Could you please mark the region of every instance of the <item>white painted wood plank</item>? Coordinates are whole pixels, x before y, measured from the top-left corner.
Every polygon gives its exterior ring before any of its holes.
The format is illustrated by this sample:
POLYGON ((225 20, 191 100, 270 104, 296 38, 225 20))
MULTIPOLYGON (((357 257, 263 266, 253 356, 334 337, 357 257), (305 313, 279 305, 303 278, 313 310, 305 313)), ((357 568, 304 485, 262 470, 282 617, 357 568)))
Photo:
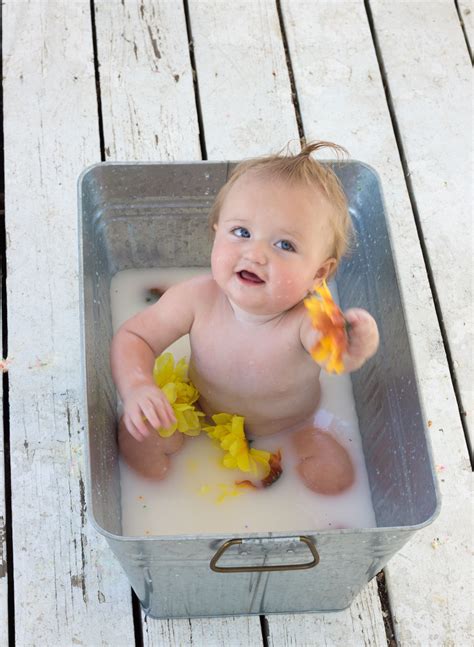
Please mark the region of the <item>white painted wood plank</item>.
POLYGON ((472 0, 458 0, 461 17, 465 27, 467 37, 472 51, 474 43, 473 20, 473 4, 472 0))
MULTIPOLYGON (((4 451, 3 433, 0 433, 0 644, 8 645, 8 583, 7 562, 8 558, 6 540, 6 518, 5 495, 4 451)), ((0 348, 2 348, 3 341, 2 332, 2 296, 0 291, 0 348)), ((0 383, 0 418, 3 422, 3 389, 0 383)), ((0 267, 0 281, 3 282, 3 275, 0 267)), ((2 379, 2 373, 0 370, 0 379, 2 379)))
POLYGON ((257 647, 262 644, 259 616, 242 616, 240 617, 210 618, 194 619, 179 619, 158 621, 148 618, 144 624, 143 637, 145 646, 170 647, 189 645, 196 647, 250 647, 257 647))
POLYGON ((235 2, 223 2, 219 0, 192 0, 189 4, 197 70, 208 159, 230 159, 260 155, 280 150, 291 139, 298 139, 298 132, 291 97, 291 91, 276 8, 273 0, 239 0, 235 2))
POLYGON ((314 615, 306 614, 294 616, 277 615, 269 617, 269 630, 268 643, 269 647, 297 647, 315 645, 323 645, 327 647, 341 647, 346 644, 352 647, 386 647, 387 641, 384 625, 380 620, 382 613, 377 592, 376 580, 374 578, 369 584, 356 598, 350 608, 340 612, 314 615), (347 633, 342 633, 341 629, 347 633))
POLYGON ((48 2, 5 2, 3 8, 4 86, 8 320, 10 354, 14 358, 10 370, 10 412, 16 628, 16 645, 105 645, 132 644, 134 639, 129 585, 103 541, 87 523, 82 448, 83 420, 78 299, 76 201, 76 179, 83 168, 99 158, 99 147, 97 109, 92 51, 90 6, 87 0, 72 3, 52 0, 48 2))
POLYGON ((148 2, 98 0, 95 4, 102 107, 104 119, 105 158, 113 160, 155 160, 200 159, 199 131, 197 125, 196 109, 183 3, 164 0, 148 2))
MULTIPOLYGON (((473 355, 472 262, 473 240, 472 211, 472 176, 468 161, 472 155, 472 141, 468 135, 472 130, 472 71, 455 8, 451 2, 394 4, 377 0, 372 3, 374 21, 386 69, 431 266, 437 290, 471 440, 474 445, 473 408, 473 355)), ((399 627, 397 634, 402 644, 413 646, 415 641, 443 644, 450 639, 456 644, 467 644, 474 640, 472 624, 472 587, 467 566, 471 558, 470 525, 465 510, 472 492, 472 475, 458 434, 456 443, 446 437, 446 408, 437 407, 441 419, 434 445, 435 460, 446 469, 440 474, 444 501, 443 517, 428 536, 417 538, 412 546, 388 569, 387 578, 394 604, 394 618, 399 627), (430 587, 431 609, 427 608, 426 601, 411 599, 409 577, 414 557, 420 564, 419 554, 437 585, 430 587)), ((418 580, 423 587, 429 584, 421 572, 418 580)), ((431 402, 440 392, 432 388, 431 402)))
POLYGON ((472 145, 472 68, 454 4, 449 0, 430 2, 395 3, 384 0, 373 0, 371 6, 402 139, 426 245, 435 282, 468 427, 471 433, 471 444, 474 445, 473 406, 473 354, 474 332, 472 266, 473 236, 472 213, 472 177, 469 166, 472 145))
POLYGON ((356 0, 317 3, 301 1, 297 3, 285 0, 282 4, 304 127, 309 138, 323 138, 333 140, 347 147, 353 157, 369 163, 380 173, 386 200, 397 268, 420 386, 421 398, 427 418, 430 422, 429 433, 435 460, 440 470, 440 486, 443 502, 441 513, 435 524, 417 532, 415 537, 389 565, 389 593, 396 622, 396 632, 401 644, 412 647, 426 645, 468 644, 469 628, 470 583, 466 566, 470 561, 468 522, 465 511, 472 478, 466 446, 411 210, 398 151, 392 129, 363 3, 356 0))

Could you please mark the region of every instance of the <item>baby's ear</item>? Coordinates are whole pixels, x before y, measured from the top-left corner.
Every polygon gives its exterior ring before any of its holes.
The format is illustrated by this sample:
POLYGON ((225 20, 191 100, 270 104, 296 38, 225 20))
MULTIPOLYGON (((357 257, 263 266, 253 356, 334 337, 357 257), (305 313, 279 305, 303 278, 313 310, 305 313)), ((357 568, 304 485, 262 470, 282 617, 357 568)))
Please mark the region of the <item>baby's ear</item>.
POLYGON ((321 282, 329 277, 335 271, 337 264, 336 258, 329 258, 320 266, 316 273, 314 277, 314 282, 321 282))

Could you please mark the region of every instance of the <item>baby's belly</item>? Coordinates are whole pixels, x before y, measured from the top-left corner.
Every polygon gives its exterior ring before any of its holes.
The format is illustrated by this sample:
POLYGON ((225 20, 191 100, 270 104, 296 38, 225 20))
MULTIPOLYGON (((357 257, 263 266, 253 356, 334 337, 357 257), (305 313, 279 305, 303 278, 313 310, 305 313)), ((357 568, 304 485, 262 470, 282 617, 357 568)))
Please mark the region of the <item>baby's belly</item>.
POLYGON ((309 375, 295 375, 289 380, 290 373, 283 375, 269 375, 260 380, 254 375, 227 375, 225 379, 218 375, 210 377, 197 370, 191 359, 190 366, 190 378, 200 393, 199 405, 207 415, 224 412, 244 416, 246 433, 251 436, 263 436, 291 429, 298 429, 312 419, 320 401, 320 388, 318 371, 311 371, 309 375))

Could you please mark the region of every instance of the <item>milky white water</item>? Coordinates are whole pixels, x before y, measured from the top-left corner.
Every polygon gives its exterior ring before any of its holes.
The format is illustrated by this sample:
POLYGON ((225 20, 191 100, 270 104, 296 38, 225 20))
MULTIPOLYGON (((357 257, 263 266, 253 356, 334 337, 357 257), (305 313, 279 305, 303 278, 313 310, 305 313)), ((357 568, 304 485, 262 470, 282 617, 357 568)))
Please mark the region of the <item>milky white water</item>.
MULTIPOLYGON (((270 487, 262 490, 241 489, 235 488, 235 481, 246 479, 248 475, 221 467, 220 463, 223 453, 206 435, 186 439, 183 450, 171 456, 172 467, 165 481, 153 483, 134 473, 124 462, 120 461, 123 534, 129 536, 218 533, 275 532, 362 527, 375 527, 375 522, 350 379, 347 375, 333 376, 321 371, 322 396, 320 408, 315 417, 315 422, 322 428, 328 429, 350 453, 355 467, 356 479, 354 485, 346 492, 337 496, 318 495, 305 487, 294 470, 295 462, 287 433, 256 440, 251 446, 271 451, 281 449, 283 470, 281 478, 270 487)), ((112 280, 111 291, 114 331, 127 319, 148 305, 152 299, 149 290, 154 287, 164 288, 207 270, 203 268, 164 268, 153 270, 128 270, 118 273, 112 280)), ((184 356, 189 357, 189 343, 187 335, 173 344, 169 349, 177 360, 184 356)), ((331 284, 331 291, 336 298, 335 284, 331 284)))

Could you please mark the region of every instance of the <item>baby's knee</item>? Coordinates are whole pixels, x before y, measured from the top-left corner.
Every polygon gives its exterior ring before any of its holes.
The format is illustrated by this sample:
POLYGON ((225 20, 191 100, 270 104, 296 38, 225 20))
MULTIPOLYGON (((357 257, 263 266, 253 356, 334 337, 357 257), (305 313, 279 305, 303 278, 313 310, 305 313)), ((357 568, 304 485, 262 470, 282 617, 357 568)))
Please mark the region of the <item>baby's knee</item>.
POLYGON ((297 467, 298 473, 307 487, 317 493, 328 495, 336 495, 345 491, 354 483, 355 475, 353 463, 346 449, 328 433, 316 428, 302 430, 296 433, 294 439, 295 450, 300 461, 297 467))
POLYGON ((120 452, 127 465, 142 476, 149 479, 156 480, 161 480, 165 478, 170 468, 170 460, 169 455, 179 450, 183 443, 184 439, 181 433, 176 432, 168 438, 162 438, 155 431, 150 429, 151 433, 141 442, 137 441, 127 430, 122 418, 119 423, 118 434, 118 443, 120 452))

